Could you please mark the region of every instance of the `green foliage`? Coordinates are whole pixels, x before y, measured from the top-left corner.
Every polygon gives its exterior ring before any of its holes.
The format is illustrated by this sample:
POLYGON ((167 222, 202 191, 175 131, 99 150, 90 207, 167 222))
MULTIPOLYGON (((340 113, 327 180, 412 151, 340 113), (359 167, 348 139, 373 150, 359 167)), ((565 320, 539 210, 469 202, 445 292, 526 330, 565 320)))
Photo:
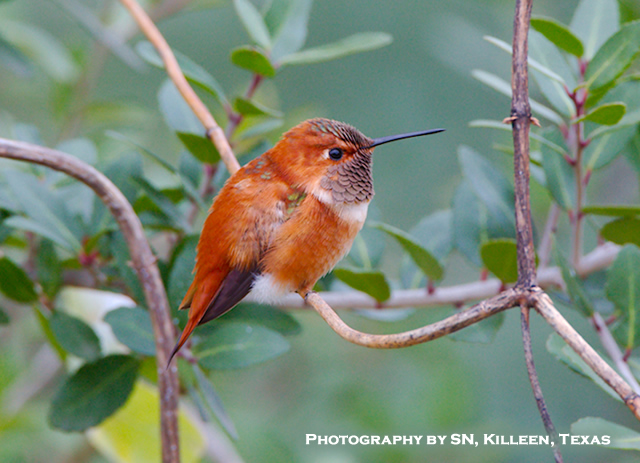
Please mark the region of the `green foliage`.
POLYGON ((64 382, 53 399, 48 420, 52 426, 65 431, 83 431, 102 422, 124 404, 132 390, 136 379, 139 362, 130 356, 120 355, 111 355, 87 364, 82 367, 64 382))
POLYGON ((7 257, 0 257, 0 275, 3 275, 0 279, 0 292, 10 299, 23 303, 32 302, 37 299, 37 294, 34 288, 33 282, 29 278, 22 268, 17 265, 7 257))
POLYGON ((331 273, 338 279, 355 289, 364 292, 380 302, 387 300, 391 294, 391 290, 384 274, 380 271, 349 268, 337 268, 331 273))
POLYGON ((512 283, 516 282, 518 277, 517 252, 515 239, 500 239, 498 240, 491 240, 484 243, 480 249, 480 253, 484 266, 490 271, 499 279, 504 283, 512 283))
POLYGON ((101 348, 99 339, 91 327, 81 320, 59 311, 56 311, 50 318, 49 322, 51 330, 60 346, 64 351, 90 361, 95 360, 101 356, 101 348))
POLYGON ((148 311, 138 307, 132 308, 125 307, 113 310, 107 313, 104 319, 110 326, 117 339, 133 351, 141 354, 151 356, 155 355, 155 343, 151 321, 148 311))
POLYGON ((640 433, 627 427, 616 424, 601 418, 587 417, 579 420, 571 425, 571 434, 577 435, 600 436, 610 436, 610 444, 600 444, 609 448, 631 450, 640 450, 640 433))

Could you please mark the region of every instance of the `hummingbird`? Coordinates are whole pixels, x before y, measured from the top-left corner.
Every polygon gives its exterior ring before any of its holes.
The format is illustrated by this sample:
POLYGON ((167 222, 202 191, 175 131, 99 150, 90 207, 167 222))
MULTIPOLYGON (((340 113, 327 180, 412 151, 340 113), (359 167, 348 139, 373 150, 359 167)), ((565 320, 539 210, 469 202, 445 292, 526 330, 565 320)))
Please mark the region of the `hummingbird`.
POLYGON ((372 152, 375 147, 392 141, 438 133, 445 129, 436 129, 371 139, 349 124, 316 117, 303 122, 286 132, 275 146, 244 166, 230 177, 214 200, 204 224, 198 244, 193 281, 180 305, 179 309, 189 309, 188 321, 171 355, 169 363, 196 327, 220 316, 235 307, 250 291, 259 302, 269 303, 290 292, 297 292, 304 297, 321 277, 328 273, 348 251, 366 219, 368 206, 374 194, 372 175, 372 152))

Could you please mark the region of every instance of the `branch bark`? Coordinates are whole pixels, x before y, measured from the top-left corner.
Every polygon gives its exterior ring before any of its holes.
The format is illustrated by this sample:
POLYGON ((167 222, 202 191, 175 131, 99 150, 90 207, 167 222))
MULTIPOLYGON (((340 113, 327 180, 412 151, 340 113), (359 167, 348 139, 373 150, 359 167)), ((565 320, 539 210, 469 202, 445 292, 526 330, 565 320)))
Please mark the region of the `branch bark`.
POLYGON ((90 165, 62 152, 27 143, 0 138, 0 157, 39 164, 70 175, 90 187, 99 197, 108 208, 116 220, 127 242, 133 266, 141 282, 152 321, 157 353, 156 357, 160 400, 162 453, 164 463, 179 463, 179 449, 177 416, 178 398, 178 385, 177 370, 176 366, 166 367, 173 346, 174 336, 174 329, 171 321, 168 301, 156 262, 140 222, 128 201, 109 179, 90 165))
POLYGON ((206 135, 214 144, 220 155, 223 162, 231 174, 240 169, 240 165, 237 160, 222 129, 217 123, 207 108, 194 91, 187 81, 170 47, 156 26, 141 6, 134 0, 120 0, 134 18, 141 30, 158 51, 164 63, 167 73, 191 109, 204 126, 206 135))

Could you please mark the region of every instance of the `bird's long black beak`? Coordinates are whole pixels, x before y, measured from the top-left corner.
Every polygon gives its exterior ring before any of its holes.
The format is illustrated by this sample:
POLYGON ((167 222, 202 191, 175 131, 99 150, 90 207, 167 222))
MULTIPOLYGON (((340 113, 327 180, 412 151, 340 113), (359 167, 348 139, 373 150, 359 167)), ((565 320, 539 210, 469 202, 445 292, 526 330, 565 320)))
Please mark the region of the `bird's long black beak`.
POLYGON ((445 129, 430 129, 432 130, 421 131, 389 136, 378 138, 373 139, 374 143, 367 147, 367 149, 371 148, 387 143, 403 139, 416 137, 428 135, 437 133, 445 131, 445 129))

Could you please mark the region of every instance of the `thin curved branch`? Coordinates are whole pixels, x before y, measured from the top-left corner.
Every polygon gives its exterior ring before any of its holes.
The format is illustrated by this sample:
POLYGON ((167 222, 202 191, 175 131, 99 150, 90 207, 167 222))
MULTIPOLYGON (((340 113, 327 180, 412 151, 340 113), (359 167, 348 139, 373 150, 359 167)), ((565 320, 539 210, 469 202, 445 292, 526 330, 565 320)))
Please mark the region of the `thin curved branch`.
POLYGON ((76 158, 59 151, 27 143, 0 138, 0 157, 39 164, 67 174, 79 180, 91 188, 108 208, 116 220, 128 245, 133 266, 142 285, 152 321, 156 346, 156 355, 161 416, 161 431, 163 463, 179 463, 179 448, 177 419, 178 393, 177 367, 166 368, 170 353, 173 347, 174 331, 167 298, 157 265, 141 224, 133 209, 125 197, 108 178, 91 166, 76 158))
POLYGON ((494 297, 481 302, 466 310, 462 310, 443 320, 417 329, 400 333, 379 335, 364 333, 349 327, 323 299, 317 292, 309 292, 303 297, 305 302, 312 306, 334 331, 344 339, 358 345, 371 348, 388 349, 401 348, 427 342, 444 336, 478 322, 490 316, 519 304, 527 294, 522 290, 514 288, 506 290, 494 297))
POLYGON ((212 141, 220 154, 222 160, 231 174, 240 169, 240 165, 237 160, 222 129, 217 123, 207 108, 186 80, 172 51, 165 39, 142 7, 134 0, 119 0, 127 8, 147 38, 155 47, 163 61, 169 77, 173 82, 195 115, 201 122, 205 128, 207 137, 212 141))

